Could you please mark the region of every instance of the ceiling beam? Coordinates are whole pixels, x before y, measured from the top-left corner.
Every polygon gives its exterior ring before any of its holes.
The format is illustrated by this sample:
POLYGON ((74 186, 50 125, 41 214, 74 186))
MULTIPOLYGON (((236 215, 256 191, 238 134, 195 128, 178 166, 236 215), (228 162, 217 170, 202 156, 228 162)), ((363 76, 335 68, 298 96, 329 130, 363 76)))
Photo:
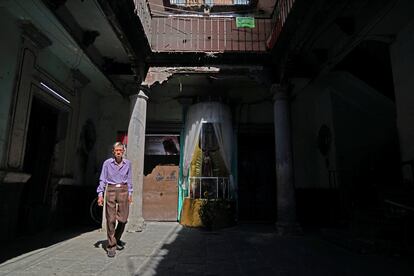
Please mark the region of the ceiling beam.
POLYGON ((239 53, 220 53, 186 52, 157 52, 152 54, 147 63, 151 66, 199 66, 219 64, 226 65, 269 65, 271 61, 270 54, 265 52, 261 53, 245 53, 247 52, 239 53))
POLYGON ((131 61, 131 67, 137 78, 137 82, 142 82, 145 78, 148 69, 147 62, 148 59, 151 54, 151 49, 142 25, 138 17, 134 12, 134 5, 133 1, 121 0, 114 1, 102 0, 98 0, 101 7, 118 38, 124 46, 128 54, 131 61))

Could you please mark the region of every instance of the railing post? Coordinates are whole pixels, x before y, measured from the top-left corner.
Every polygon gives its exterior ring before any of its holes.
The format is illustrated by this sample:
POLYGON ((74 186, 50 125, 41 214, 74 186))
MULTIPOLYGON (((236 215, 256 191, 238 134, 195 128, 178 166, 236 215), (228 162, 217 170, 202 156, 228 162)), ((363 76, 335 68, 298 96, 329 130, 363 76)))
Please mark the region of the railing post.
POLYGON ((218 199, 218 191, 219 187, 218 182, 218 177, 216 177, 216 199, 218 199))

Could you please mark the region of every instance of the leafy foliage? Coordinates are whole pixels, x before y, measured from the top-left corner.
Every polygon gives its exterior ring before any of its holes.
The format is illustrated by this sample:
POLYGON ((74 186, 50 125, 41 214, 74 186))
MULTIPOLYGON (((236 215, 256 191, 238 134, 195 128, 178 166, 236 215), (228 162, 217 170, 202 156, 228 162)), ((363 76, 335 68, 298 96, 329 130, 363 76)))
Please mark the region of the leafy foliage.
POLYGON ((203 199, 203 201, 199 210, 199 215, 202 222, 205 228, 211 230, 230 226, 235 224, 235 213, 234 202, 229 200, 221 199, 207 199, 203 199))

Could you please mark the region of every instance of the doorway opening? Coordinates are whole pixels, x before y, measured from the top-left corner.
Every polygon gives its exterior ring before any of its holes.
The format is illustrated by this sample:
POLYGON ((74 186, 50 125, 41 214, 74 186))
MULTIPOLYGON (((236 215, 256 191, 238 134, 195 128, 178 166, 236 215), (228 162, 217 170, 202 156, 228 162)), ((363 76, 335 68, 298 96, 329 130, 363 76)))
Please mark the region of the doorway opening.
POLYGON ((24 171, 32 175, 24 187, 20 205, 18 229, 20 235, 31 234, 42 231, 49 225, 51 201, 52 195, 50 185, 49 186, 53 163, 53 156, 56 140, 59 110, 35 96, 32 100, 31 110, 26 142, 25 157, 23 167, 24 171))
POLYGON ((264 222, 266 223, 275 222, 276 216, 276 185, 274 147, 274 135, 269 133, 258 134, 248 133, 244 134, 240 133, 238 139, 238 215, 239 221, 250 222, 264 222))

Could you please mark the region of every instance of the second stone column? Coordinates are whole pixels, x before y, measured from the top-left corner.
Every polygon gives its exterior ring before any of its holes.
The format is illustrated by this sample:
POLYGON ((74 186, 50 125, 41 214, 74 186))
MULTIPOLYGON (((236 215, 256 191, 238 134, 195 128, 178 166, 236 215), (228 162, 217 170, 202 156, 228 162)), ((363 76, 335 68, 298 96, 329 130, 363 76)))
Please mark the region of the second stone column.
POLYGON ((144 227, 144 221, 142 213, 143 207, 142 205, 143 201, 142 191, 143 193, 143 179, 144 157, 145 140, 146 118, 147 102, 148 98, 141 89, 138 94, 130 97, 131 101, 131 115, 128 130, 127 158, 131 161, 132 168, 133 198, 133 202, 130 207, 129 217, 126 231, 133 232, 142 231, 144 227))

